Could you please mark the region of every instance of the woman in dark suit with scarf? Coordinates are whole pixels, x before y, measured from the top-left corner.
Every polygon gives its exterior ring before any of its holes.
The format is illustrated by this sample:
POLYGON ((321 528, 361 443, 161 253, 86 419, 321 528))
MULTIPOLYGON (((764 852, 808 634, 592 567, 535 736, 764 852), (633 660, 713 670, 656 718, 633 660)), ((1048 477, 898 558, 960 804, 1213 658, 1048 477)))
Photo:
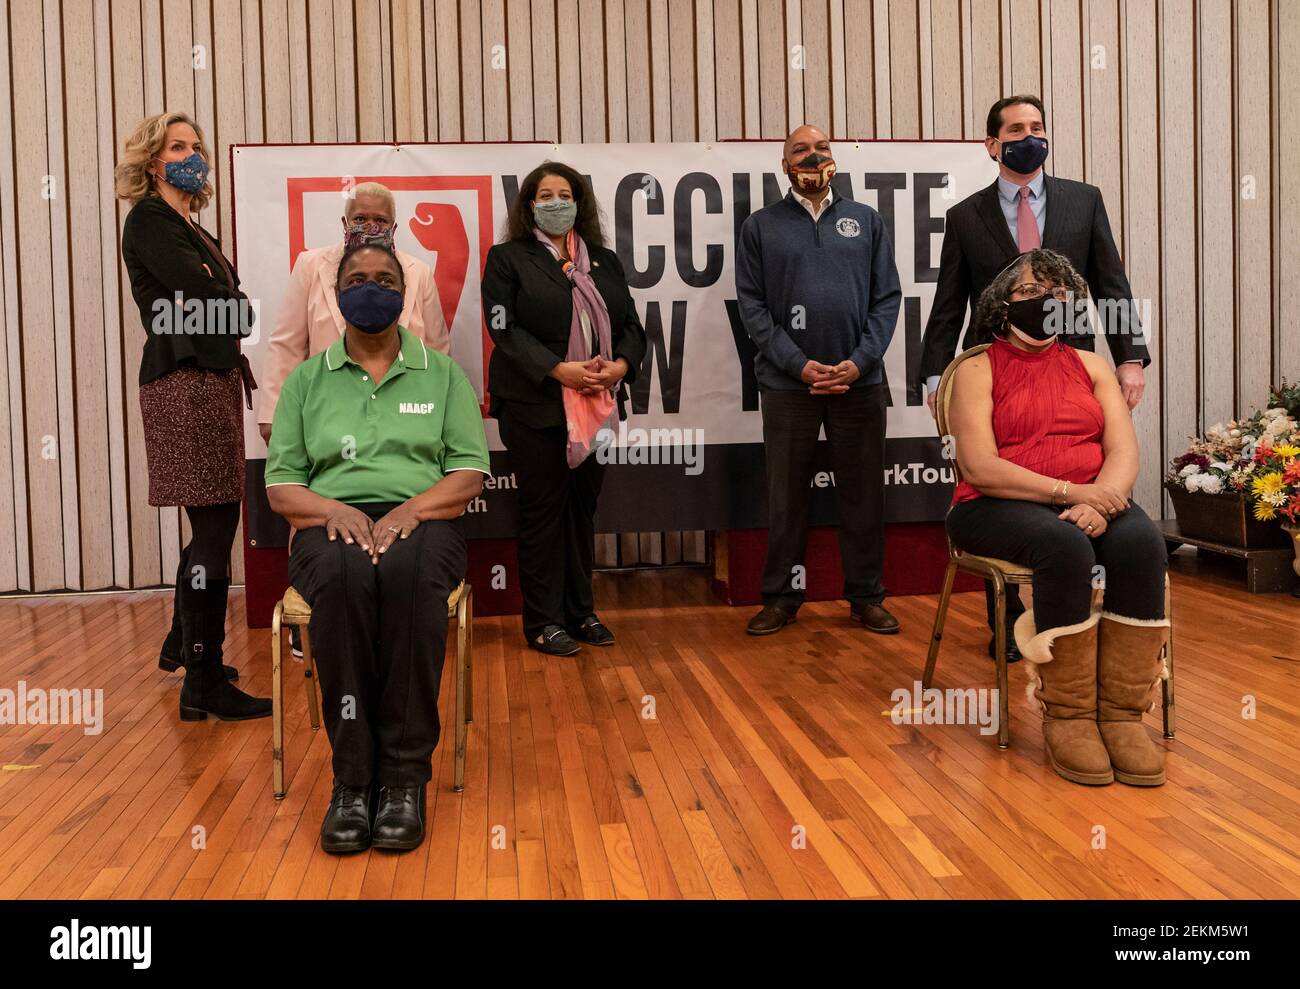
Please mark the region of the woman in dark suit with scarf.
POLYGON ((623 417, 626 385, 633 380, 645 353, 645 335, 617 255, 604 246, 596 200, 582 176, 568 165, 546 161, 525 177, 507 220, 506 240, 490 249, 481 286, 485 318, 495 347, 489 363, 490 414, 496 418, 517 478, 519 521, 518 554, 524 603, 523 624, 528 646, 551 655, 572 655, 580 649, 579 640, 594 645, 612 645, 614 637, 595 615, 592 591, 594 519, 604 466, 590 450, 597 430, 623 417))
POLYGON ((271 700, 247 695, 228 682, 238 674, 221 663, 229 585, 228 567, 244 490, 243 404, 251 408, 252 376, 239 341, 250 333, 254 315, 234 270, 215 239, 192 219, 214 194, 208 179, 210 156, 198 126, 186 113, 157 114, 140 122, 129 137, 115 172, 116 195, 133 203, 122 230, 122 254, 146 335, 139 374, 139 393, 149 477, 149 505, 184 507, 193 532, 178 569, 173 627, 163 645, 159 666, 167 670, 186 667, 179 703, 181 720, 203 720, 210 714, 227 721, 270 716, 271 700))

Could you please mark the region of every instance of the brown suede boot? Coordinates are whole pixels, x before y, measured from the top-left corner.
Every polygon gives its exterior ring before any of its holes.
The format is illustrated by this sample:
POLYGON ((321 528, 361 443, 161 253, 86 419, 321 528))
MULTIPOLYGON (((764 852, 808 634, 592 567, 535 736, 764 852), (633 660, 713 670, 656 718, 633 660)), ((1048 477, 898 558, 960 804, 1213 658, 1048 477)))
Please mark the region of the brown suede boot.
POLYGON ((1053 768, 1062 777, 1073 782, 1089 785, 1104 785, 1114 781, 1110 759, 1097 726, 1097 669, 1099 612, 1095 611, 1082 623, 1036 632, 1033 610, 1028 610, 1018 618, 1014 627, 1015 638, 1025 663, 1028 678, 1027 693, 1031 707, 1042 709, 1044 742, 1053 768))
POLYGON ((1143 715, 1158 703, 1153 691, 1167 674, 1162 657, 1162 649, 1170 631, 1168 619, 1148 620, 1133 619, 1102 611, 1099 636, 1098 687, 1098 717, 1099 729, 1117 780, 1130 785, 1157 786, 1166 782, 1164 752, 1152 740, 1142 723, 1143 715))

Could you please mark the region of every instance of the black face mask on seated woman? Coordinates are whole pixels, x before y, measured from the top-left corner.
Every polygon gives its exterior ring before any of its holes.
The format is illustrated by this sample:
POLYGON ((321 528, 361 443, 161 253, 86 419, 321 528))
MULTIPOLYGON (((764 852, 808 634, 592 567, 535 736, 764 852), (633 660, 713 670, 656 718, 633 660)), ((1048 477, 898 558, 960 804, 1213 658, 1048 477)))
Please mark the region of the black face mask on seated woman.
POLYGON ((1007 313, 1007 324, 1032 340, 1041 342, 1050 340, 1053 336, 1087 332, 1086 306, 1082 301, 1071 297, 1063 300, 1046 293, 1043 297, 1005 302, 1007 313), (1077 325, 1081 320, 1085 325, 1081 327, 1077 325))

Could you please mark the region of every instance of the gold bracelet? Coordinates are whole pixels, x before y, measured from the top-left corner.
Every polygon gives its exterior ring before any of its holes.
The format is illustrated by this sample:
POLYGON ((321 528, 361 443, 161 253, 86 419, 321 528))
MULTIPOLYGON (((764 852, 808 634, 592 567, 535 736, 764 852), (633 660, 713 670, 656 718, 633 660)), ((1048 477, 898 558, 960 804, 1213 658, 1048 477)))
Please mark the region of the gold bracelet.
POLYGON ((1068 496, 1069 484, 1068 480, 1063 482, 1064 484, 1062 495, 1062 500, 1063 504, 1068 505, 1068 496))

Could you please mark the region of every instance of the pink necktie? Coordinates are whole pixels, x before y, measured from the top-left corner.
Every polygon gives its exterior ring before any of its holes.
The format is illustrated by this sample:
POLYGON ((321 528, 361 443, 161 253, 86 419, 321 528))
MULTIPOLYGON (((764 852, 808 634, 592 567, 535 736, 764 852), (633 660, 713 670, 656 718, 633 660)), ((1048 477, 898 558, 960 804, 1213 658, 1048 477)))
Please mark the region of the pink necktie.
POLYGON ((1039 248, 1041 244, 1041 237, 1035 216, 1029 202, 1029 186, 1020 186, 1017 222, 1017 232, 1019 248, 1022 253, 1031 250, 1039 248))

